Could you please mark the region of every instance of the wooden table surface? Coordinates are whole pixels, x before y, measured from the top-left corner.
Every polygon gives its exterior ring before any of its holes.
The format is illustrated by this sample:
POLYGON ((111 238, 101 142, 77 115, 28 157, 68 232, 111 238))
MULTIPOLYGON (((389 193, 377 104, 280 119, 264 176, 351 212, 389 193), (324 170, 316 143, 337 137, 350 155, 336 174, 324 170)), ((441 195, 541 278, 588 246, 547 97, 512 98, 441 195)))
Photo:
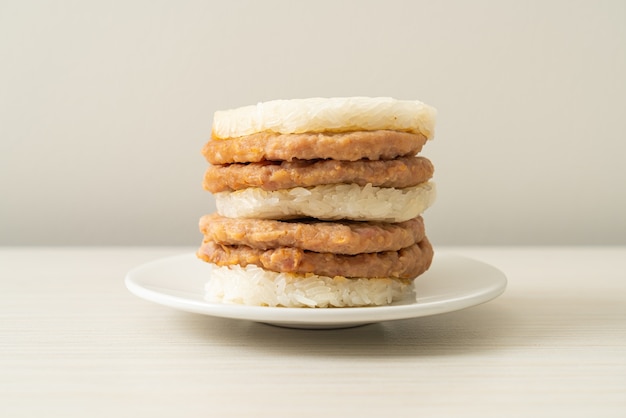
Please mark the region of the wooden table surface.
POLYGON ((419 416, 522 417, 626 417, 626 247, 456 247, 443 250, 481 260, 502 269, 510 281, 505 293, 493 301, 457 312, 339 330, 308 330, 286 329, 246 321, 223 319, 183 312, 148 302, 129 293, 123 284, 126 271, 146 261, 195 250, 191 248, 97 248, 4 248, 0 248, 0 417, 287 417, 340 416, 415 417, 419 416))

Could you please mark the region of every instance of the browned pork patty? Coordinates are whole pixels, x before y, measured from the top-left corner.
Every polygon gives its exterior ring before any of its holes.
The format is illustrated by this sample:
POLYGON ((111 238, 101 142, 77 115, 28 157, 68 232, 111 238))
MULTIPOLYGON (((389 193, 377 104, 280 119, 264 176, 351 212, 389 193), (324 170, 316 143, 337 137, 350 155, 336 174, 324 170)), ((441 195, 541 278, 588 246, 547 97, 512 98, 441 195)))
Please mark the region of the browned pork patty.
POLYGON ((250 187, 257 187, 270 191, 299 187, 311 187, 324 184, 353 183, 363 186, 370 184, 379 187, 390 187, 401 188, 414 186, 427 181, 433 176, 434 168, 431 162, 423 157, 411 156, 402 157, 392 160, 381 160, 373 161, 367 160, 349 161, 327 160, 303 160, 275 162, 264 162, 244 164, 240 163, 225 165, 210 165, 205 174, 204 181, 204 188, 213 193, 238 190, 250 187))
POLYGON ((226 266, 238 264, 244 267, 250 264, 256 265, 270 271, 303 274, 310 273, 330 277, 341 276, 351 278, 388 278, 413 279, 427 270, 430 266, 433 256, 433 248, 426 237, 418 243, 398 251, 392 251, 351 255, 312 252, 290 247, 282 247, 266 250, 257 249, 246 246, 235 246, 221 245, 212 241, 204 242, 196 254, 205 261, 221 266, 226 266))
POLYGON ((318 159, 332 159, 345 161, 392 159, 400 156, 415 155, 420 151, 426 141, 426 137, 419 134, 385 130, 376 131, 359 131, 340 133, 321 133, 281 134, 269 132, 263 132, 237 138, 223 139, 211 139, 205 146, 202 152, 209 163, 217 165, 235 163, 259 162, 264 160, 279 161, 291 161, 295 159, 309 160, 318 159))
POLYGON ((399 223, 369 222, 352 222, 348 221, 326 222, 314 220, 283 221, 224 217, 217 214, 204 215, 200 220, 200 230, 204 235, 205 241, 213 241, 219 244, 234 245, 242 245, 263 250, 281 247, 292 247, 322 253, 348 254, 369 253, 387 251, 396 251, 421 241, 425 236, 424 220, 420 217, 399 223))

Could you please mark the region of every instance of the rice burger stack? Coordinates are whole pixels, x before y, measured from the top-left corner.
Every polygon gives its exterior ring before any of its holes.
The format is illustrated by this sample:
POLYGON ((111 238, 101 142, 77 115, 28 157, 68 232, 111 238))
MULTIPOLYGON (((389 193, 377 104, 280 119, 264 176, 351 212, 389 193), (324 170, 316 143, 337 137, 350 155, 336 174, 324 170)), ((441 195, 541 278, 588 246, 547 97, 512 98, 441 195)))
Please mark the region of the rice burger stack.
POLYGON ((200 229, 205 237, 196 255, 213 266, 205 297, 210 301, 251 305, 297 307, 340 307, 385 305, 413 293, 413 281, 428 269, 433 258, 433 249, 426 236, 422 214, 434 201, 433 164, 418 153, 434 133, 435 110, 421 102, 379 98, 349 98, 279 100, 215 113, 211 138, 202 151, 210 165, 204 177, 204 188, 214 194, 218 212, 200 218, 200 229))

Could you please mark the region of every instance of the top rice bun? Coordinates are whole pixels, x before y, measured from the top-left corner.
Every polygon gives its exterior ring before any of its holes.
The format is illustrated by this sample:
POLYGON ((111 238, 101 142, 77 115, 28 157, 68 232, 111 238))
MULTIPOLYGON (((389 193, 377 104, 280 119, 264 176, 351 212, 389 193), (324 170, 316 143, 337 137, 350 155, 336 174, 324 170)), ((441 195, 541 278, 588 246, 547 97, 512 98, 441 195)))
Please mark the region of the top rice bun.
POLYGON ((234 138, 267 131, 283 134, 289 134, 309 132, 332 132, 392 130, 420 134, 429 139, 433 138, 436 113, 435 109, 419 101, 409 101, 386 98, 353 97, 349 98, 317 98, 270 101, 224 111, 215 111, 212 133, 214 139, 234 138))

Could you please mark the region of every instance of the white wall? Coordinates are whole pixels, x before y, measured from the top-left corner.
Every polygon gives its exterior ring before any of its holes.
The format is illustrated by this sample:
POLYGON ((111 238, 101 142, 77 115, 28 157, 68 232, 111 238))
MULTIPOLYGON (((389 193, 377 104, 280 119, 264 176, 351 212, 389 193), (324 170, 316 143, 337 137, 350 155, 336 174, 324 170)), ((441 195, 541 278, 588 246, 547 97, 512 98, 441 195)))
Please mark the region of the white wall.
POLYGON ((426 214, 428 233, 436 244, 626 244, 625 138, 626 104, 626 1, 174 1, 5 1, 0 1, 0 245, 71 245, 116 244, 195 245, 200 241, 196 219, 214 209, 212 198, 200 186, 205 164, 199 151, 209 136, 213 111, 279 98, 362 95, 418 99, 439 108, 437 137, 423 152, 435 162, 440 199, 426 214))

